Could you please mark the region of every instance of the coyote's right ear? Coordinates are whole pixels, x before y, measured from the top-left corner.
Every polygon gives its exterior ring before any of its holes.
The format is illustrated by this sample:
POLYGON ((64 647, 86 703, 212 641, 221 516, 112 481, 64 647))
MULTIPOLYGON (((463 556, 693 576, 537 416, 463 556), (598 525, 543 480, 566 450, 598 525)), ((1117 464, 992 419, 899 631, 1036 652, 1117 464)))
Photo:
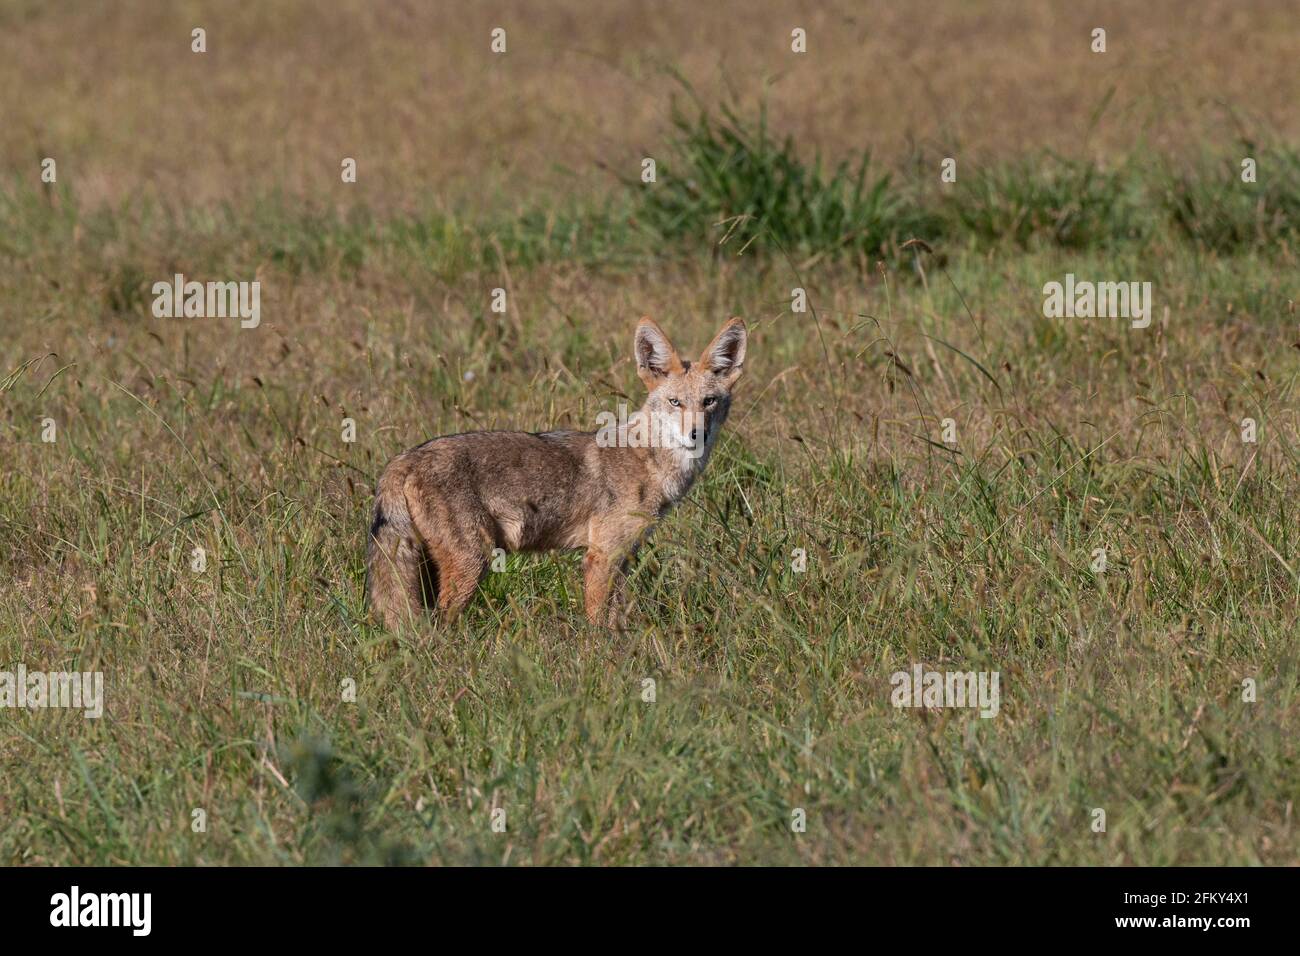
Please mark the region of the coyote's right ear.
POLYGON ((679 374, 685 371, 676 350, 661 328, 650 317, 643 317, 638 324, 635 335, 634 348, 638 374, 649 389, 655 388, 663 377, 669 374, 679 374))

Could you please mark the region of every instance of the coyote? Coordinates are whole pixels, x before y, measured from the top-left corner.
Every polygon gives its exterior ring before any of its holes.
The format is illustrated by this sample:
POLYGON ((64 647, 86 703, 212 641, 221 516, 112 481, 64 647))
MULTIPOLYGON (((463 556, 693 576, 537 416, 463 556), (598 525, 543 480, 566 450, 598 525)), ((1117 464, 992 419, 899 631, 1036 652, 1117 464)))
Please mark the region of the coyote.
POLYGON ((638 322, 633 343, 638 374, 650 392, 642 408, 611 432, 550 431, 546 432, 479 431, 439 437, 393 458, 379 478, 367 554, 367 584, 370 602, 389 629, 415 616, 434 600, 444 618, 451 619, 467 605, 488 568, 493 550, 587 549, 583 561, 586 616, 594 625, 616 627, 621 623, 626 566, 653 524, 685 495, 704 467, 729 410, 732 388, 742 373, 747 341, 747 328, 739 317, 728 320, 695 364, 682 360, 660 326, 646 316, 638 322))

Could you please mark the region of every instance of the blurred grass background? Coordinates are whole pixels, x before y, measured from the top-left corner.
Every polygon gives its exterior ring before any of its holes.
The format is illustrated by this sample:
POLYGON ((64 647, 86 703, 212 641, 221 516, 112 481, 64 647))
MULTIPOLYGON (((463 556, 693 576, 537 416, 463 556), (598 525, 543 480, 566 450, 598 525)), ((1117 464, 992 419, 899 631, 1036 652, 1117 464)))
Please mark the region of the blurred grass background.
POLYGON ((586 193, 610 183, 600 166, 627 171, 659 146, 668 128, 677 72, 712 103, 737 95, 748 109, 766 92, 774 127, 835 163, 868 147, 888 164, 902 164, 916 149, 962 156, 963 171, 1052 149, 1078 160, 1112 161, 1134 152, 1186 157, 1248 138, 1296 143, 1300 121, 1294 108, 1300 82, 1285 65, 1295 55, 1294 3, 1154 0, 1141 4, 937 0, 918 9, 892 4, 751 2, 742 8, 669 0, 655 5, 487 2, 468 4, 286 0, 261 5, 131 0, 106 4, 12 0, 0 6, 0 161, 16 174, 40 155, 57 155, 78 195, 94 204, 149 194, 187 204, 286 190, 312 199, 398 210, 433 197, 479 206, 586 193), (351 190, 338 189, 342 156, 357 158, 360 177, 351 190), (508 53, 488 55, 489 33, 495 26, 507 29, 508 53), (797 26, 809 31, 809 53, 790 54, 790 31, 797 26), (191 54, 189 34, 198 25, 208 31, 208 53, 191 54), (1108 52, 1090 52, 1090 31, 1108 29, 1108 52))

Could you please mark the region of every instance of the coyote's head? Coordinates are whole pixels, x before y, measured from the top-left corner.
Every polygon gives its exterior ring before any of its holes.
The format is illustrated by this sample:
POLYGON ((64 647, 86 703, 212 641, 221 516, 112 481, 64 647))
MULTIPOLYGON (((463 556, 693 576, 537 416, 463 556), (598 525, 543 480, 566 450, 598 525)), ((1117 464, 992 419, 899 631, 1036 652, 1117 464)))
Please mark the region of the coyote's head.
POLYGON ((661 438, 660 442, 702 465, 712 447, 729 412, 732 388, 742 373, 747 339, 746 324, 739 318, 729 319, 696 362, 683 361, 666 335, 654 321, 647 317, 638 322, 634 344, 638 373, 650 392, 641 412, 649 420, 661 438))

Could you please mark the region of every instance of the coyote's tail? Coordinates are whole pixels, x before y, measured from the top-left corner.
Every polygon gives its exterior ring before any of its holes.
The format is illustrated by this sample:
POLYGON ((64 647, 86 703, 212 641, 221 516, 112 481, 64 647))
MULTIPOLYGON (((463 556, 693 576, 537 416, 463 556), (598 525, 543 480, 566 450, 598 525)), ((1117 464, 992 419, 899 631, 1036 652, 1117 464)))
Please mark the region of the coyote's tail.
POLYGON ((386 628, 395 629, 399 623, 420 612, 423 606, 422 583, 423 546, 412 523, 403 488, 405 476, 389 467, 381 477, 377 487, 373 519, 368 538, 367 561, 367 592, 371 606, 379 614, 386 628))

